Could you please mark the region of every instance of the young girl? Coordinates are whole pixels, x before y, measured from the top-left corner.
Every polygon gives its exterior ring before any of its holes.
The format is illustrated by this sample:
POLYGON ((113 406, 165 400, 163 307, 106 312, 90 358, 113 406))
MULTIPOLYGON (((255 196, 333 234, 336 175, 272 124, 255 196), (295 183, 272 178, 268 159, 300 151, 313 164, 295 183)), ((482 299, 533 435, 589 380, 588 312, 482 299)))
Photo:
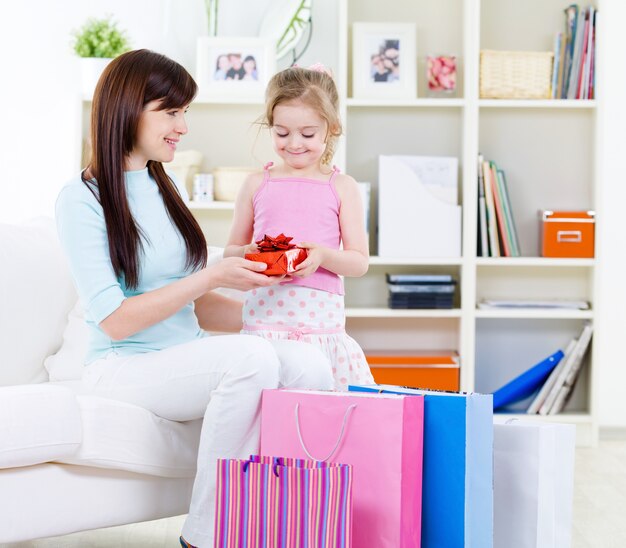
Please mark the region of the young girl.
POLYGON ((302 340, 319 346, 332 362, 336 389, 346 390, 349 383, 374 383, 361 347, 345 332, 344 290, 341 276, 361 276, 367 272, 369 252, 358 186, 353 178, 340 174, 337 168, 329 167, 337 139, 342 130, 338 112, 338 93, 332 77, 319 65, 310 69, 292 67, 278 73, 270 81, 267 89, 264 122, 270 129, 274 149, 282 161, 279 165, 266 164, 263 172, 251 175, 244 184, 236 201, 234 219, 225 256, 238 256, 257 251, 256 243, 266 235, 276 236, 282 233, 293 238, 293 243, 307 250, 308 256, 297 268, 290 279, 278 285, 249 291, 243 309, 243 333, 258 335, 267 339, 283 339, 302 340))

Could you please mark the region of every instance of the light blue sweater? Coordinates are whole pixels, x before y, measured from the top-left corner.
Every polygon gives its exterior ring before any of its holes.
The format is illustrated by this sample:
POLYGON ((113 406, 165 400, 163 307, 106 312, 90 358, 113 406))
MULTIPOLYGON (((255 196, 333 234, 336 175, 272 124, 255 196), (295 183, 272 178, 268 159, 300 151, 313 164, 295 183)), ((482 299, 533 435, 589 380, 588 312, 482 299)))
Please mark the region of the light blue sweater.
MULTIPOLYGON (((125 173, 127 192, 131 210, 136 222, 147 237, 143 242, 143 251, 140 255, 139 285, 131 291, 121 278, 116 277, 110 260, 104 215, 100 204, 79 177, 71 181, 61 190, 56 203, 56 218, 59 237, 66 254, 77 291, 85 310, 85 316, 91 335, 86 363, 102 358, 113 351, 122 356, 160 350, 205 336, 196 319, 192 302, 170 317, 121 341, 113 341, 99 328, 99 323, 117 309, 126 298, 162 287, 189 274, 185 269, 186 251, 184 241, 168 216, 157 185, 145 169, 125 173)), ((186 192, 181 188, 185 200, 186 192)))

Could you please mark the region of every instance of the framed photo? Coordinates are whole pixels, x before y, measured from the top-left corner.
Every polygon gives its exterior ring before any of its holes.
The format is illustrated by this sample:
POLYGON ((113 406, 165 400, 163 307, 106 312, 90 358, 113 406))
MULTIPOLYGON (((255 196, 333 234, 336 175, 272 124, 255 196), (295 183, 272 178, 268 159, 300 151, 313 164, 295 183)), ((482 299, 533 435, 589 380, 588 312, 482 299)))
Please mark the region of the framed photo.
POLYGON ((196 77, 200 96, 257 99, 262 100, 268 80, 274 74, 276 65, 275 50, 276 45, 274 41, 260 38, 199 37, 197 43, 197 58, 196 77))
POLYGON ((352 70, 353 77, 353 97, 359 99, 393 98, 412 99, 417 97, 417 61, 415 24, 409 23, 353 23, 353 32, 352 70))

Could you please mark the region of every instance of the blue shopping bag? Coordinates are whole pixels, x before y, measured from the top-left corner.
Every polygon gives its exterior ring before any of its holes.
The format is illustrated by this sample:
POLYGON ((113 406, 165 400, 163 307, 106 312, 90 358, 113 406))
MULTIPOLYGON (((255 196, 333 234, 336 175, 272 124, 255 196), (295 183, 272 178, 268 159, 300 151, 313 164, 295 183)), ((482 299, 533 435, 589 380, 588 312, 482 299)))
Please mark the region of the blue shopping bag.
POLYGON ((493 406, 492 395, 421 390, 388 385, 350 385, 349 391, 424 395, 424 442, 422 500, 422 527, 421 548, 491 548, 493 544, 493 406))

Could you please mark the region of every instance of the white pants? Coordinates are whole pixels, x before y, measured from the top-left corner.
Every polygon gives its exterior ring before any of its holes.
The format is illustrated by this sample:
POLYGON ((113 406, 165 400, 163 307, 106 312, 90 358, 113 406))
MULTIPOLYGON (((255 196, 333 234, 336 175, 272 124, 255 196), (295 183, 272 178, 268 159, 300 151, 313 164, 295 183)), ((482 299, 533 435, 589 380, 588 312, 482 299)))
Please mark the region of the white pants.
POLYGON ((201 548, 212 548, 214 544, 214 529, 216 462, 218 458, 243 458, 258 452, 260 436, 260 398, 262 389, 284 387, 322 389, 332 389, 333 381, 330 363, 320 350, 311 345, 295 341, 278 341, 271 343, 258 337, 242 335, 208 337, 160 351, 124 357, 112 355, 86 366, 83 378, 84 388, 98 395, 139 405, 166 419, 180 421, 204 418, 200 441, 197 470, 189 513, 182 534, 188 542, 201 548))

